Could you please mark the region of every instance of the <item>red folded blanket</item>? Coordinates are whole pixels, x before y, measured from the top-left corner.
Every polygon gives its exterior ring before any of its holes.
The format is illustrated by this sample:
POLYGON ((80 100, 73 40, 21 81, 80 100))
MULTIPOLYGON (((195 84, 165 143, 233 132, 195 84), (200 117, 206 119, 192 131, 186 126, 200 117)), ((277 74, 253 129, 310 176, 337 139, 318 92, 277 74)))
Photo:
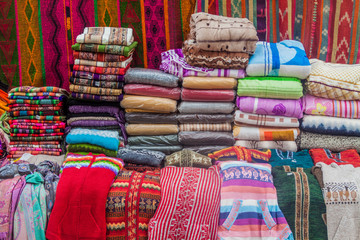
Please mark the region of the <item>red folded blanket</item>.
POLYGON ((124 90, 126 94, 139 95, 148 96, 159 97, 168 98, 176 100, 180 99, 181 90, 179 87, 173 88, 157 86, 152 85, 138 84, 126 84, 124 88, 124 90))
POLYGON ((182 89, 181 98, 182 100, 191 101, 223 101, 230 102, 234 100, 236 93, 234 90, 204 90, 190 89, 184 88, 182 89))

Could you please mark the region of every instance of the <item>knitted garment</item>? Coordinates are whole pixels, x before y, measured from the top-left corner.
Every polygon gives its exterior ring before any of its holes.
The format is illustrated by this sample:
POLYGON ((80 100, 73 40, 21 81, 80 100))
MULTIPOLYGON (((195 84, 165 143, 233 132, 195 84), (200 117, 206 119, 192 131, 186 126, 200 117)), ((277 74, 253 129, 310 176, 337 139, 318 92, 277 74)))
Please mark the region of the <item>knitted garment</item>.
POLYGON ((294 239, 289 226, 283 214, 278 205, 276 190, 273 184, 273 178, 271 174, 271 165, 264 163, 250 163, 238 161, 227 161, 225 162, 219 162, 221 182, 221 193, 220 216, 218 234, 218 238, 226 240, 231 239, 294 239))
POLYGON ((112 157, 116 157, 117 153, 117 151, 115 150, 111 150, 98 146, 90 144, 82 143, 84 144, 71 144, 67 145, 67 151, 70 152, 86 152, 101 153, 106 155, 107 156, 112 157))
POLYGON ((160 172, 148 172, 142 173, 134 171, 120 171, 109 191, 106 204, 106 226, 107 228, 106 239, 110 240, 121 239, 132 239, 143 240, 148 239, 148 233, 147 233, 149 221, 153 216, 160 202, 161 197, 160 178, 160 172))
POLYGON ((62 167, 62 174, 58 184, 55 203, 50 218, 46 234, 47 239, 105 239, 106 235, 106 225, 105 216, 106 199, 112 183, 115 177, 123 167, 123 163, 121 159, 107 157, 103 155, 96 156, 91 154, 84 156, 82 155, 68 154, 66 159, 62 167))
POLYGON ((306 168, 310 168, 314 166, 314 164, 308 150, 303 150, 298 152, 288 151, 284 151, 277 149, 271 149, 271 157, 269 161, 269 162, 273 167, 276 166, 280 166, 287 165, 294 168, 299 167, 306 168))
POLYGON ((154 216, 151 219, 149 223, 149 230, 148 234, 149 240, 176 239, 188 240, 201 239, 216 239, 219 217, 220 191, 220 180, 217 168, 213 166, 208 169, 184 167, 185 168, 171 167, 162 168, 160 181, 161 185, 161 201, 154 216))
POLYGON ((311 173, 311 169, 304 169, 300 167, 292 168, 289 166, 278 166, 272 168, 272 174, 277 193, 279 206, 287 221, 293 233, 296 240, 311 239, 327 239, 327 230, 324 217, 326 210, 321 189, 316 178, 311 173))
POLYGON ((322 163, 328 164, 335 163, 339 165, 344 165, 351 164, 355 167, 360 167, 360 157, 356 150, 355 149, 351 149, 347 150, 337 153, 332 153, 330 150, 326 149, 310 149, 309 152, 315 164, 319 162, 324 162, 322 163))
POLYGON ((187 167, 208 168, 213 165, 210 157, 205 156, 195 152, 188 149, 184 149, 182 150, 174 153, 170 155, 166 156, 166 160, 165 164, 166 166, 187 167))
POLYGON ((235 146, 223 149, 216 151, 210 154, 208 154, 209 157, 216 161, 241 161, 263 163, 267 163, 269 160, 271 156, 271 151, 268 149, 258 150, 252 149, 248 149, 244 147, 236 146, 235 146))

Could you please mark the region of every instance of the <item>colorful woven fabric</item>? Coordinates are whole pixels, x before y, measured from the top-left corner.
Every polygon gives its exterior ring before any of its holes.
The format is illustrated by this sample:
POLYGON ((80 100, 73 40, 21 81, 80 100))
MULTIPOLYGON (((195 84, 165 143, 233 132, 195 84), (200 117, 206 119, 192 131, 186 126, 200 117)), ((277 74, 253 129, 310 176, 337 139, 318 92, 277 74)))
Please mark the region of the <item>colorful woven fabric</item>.
POLYGON ((81 59, 75 59, 74 64, 77 65, 93 66, 98 67, 107 67, 122 68, 126 68, 126 67, 132 60, 131 56, 130 58, 129 58, 122 62, 106 62, 96 61, 81 59))
POLYGON ((49 99, 33 100, 15 99, 11 99, 13 100, 9 100, 9 104, 25 104, 42 105, 50 105, 57 104, 61 103, 60 100, 53 99, 49 99))
POLYGON ((120 75, 125 75, 125 74, 127 70, 130 66, 130 64, 128 64, 127 67, 123 68, 105 67, 86 66, 82 65, 74 65, 73 67, 74 71, 82 71, 95 73, 100 74, 120 75))
POLYGON ((109 54, 105 53, 89 52, 84 52, 74 51, 73 53, 74 59, 81 59, 94 61, 105 62, 122 62, 128 59, 130 57, 126 57, 121 55, 109 54))
POLYGON ((97 95, 104 95, 117 96, 122 94, 122 89, 103 88, 101 87, 90 87, 86 86, 76 85, 71 84, 70 87, 70 91, 79 93, 97 95))
POLYGON ((187 123, 183 124, 180 124, 179 127, 180 131, 207 131, 222 132, 231 131, 232 128, 231 123, 217 123, 219 124, 213 123, 215 124, 207 123, 187 123))
POLYGON ((8 92, 11 93, 21 92, 32 93, 39 93, 43 92, 44 94, 47 92, 57 93, 61 93, 65 95, 68 95, 68 92, 64 89, 63 89, 56 87, 42 87, 24 86, 20 86, 22 87, 13 88, 8 92))
POLYGON ((258 126, 277 127, 299 127, 299 122, 297 118, 284 117, 280 116, 262 115, 247 113, 237 110, 234 115, 234 123, 239 125, 240 124, 245 124, 258 126))
POLYGON ((11 117, 18 117, 29 116, 29 117, 37 115, 40 116, 48 117, 50 115, 58 116, 59 115, 63 115, 63 112, 61 111, 12 111, 9 113, 11 117))
POLYGON ((299 128, 278 128, 262 127, 258 127, 243 125, 235 125, 233 129, 233 134, 235 139, 243 140, 270 141, 292 141, 296 140, 296 139, 300 133, 300 132, 299 128))
POLYGON ((210 157, 205 156, 195 152, 188 149, 184 149, 182 150, 174 153, 170 155, 166 156, 166 159, 165 166, 188 167, 207 168, 208 168, 212 166, 212 162, 210 157))
POLYGON ((124 81, 124 75, 120 75, 102 74, 98 74, 90 72, 80 71, 73 71, 72 76, 74 78, 90 79, 100 81, 124 81))
POLYGON ((342 165, 351 164, 355 167, 359 167, 360 165, 360 157, 356 150, 355 149, 351 149, 339 152, 340 153, 332 153, 330 150, 317 148, 318 149, 310 149, 309 152, 314 162, 314 165, 319 162, 322 162, 328 165, 332 163, 336 163, 338 165, 342 165))
POLYGON ((159 205, 161 199, 160 172, 153 172, 149 171, 144 173, 133 171, 121 171, 115 179, 108 193, 106 207, 106 224, 107 230, 106 239, 110 240, 121 239, 133 239, 146 240, 148 236, 148 232, 149 222, 159 205))
POLYGON ((109 88, 117 88, 115 89, 121 88, 124 86, 123 82, 109 81, 99 81, 91 79, 79 78, 75 78, 71 77, 70 79, 70 83, 76 85, 80 85, 92 87, 109 88))
POLYGON ((87 100, 102 101, 115 102, 119 102, 123 99, 123 95, 122 94, 118 96, 114 96, 100 95, 86 94, 82 93, 72 92, 71 95, 74 98, 87 100))
POLYGON ((245 140, 238 140, 235 142, 235 146, 241 146, 252 149, 278 149, 284 151, 289 151, 296 152, 298 148, 296 142, 294 141, 265 141, 245 140))
POLYGON ((76 38, 76 42, 81 43, 92 43, 96 44, 117 45, 128 46, 129 44, 130 46, 133 41, 133 29, 131 28, 122 28, 102 27, 85 27, 83 33, 77 36, 76 38))
POLYGON ((72 45, 72 49, 76 51, 90 52, 95 53, 101 53, 112 54, 121 55, 127 57, 129 57, 134 51, 138 44, 138 42, 133 42, 131 45, 127 46, 112 45, 108 45, 80 43, 76 43, 72 45))
POLYGON ((66 116, 54 116, 50 115, 46 116, 35 115, 37 116, 29 115, 27 116, 25 116, 13 117, 13 120, 21 120, 21 121, 25 120, 32 121, 30 120, 47 121, 64 121, 66 120, 66 116))
POLYGON ((233 146, 228 148, 222 149, 218 151, 208 154, 209 157, 216 161, 243 161, 257 163, 267 163, 269 160, 271 156, 271 152, 269 149, 259 150, 252 149, 248 149, 244 147, 237 146, 233 146))

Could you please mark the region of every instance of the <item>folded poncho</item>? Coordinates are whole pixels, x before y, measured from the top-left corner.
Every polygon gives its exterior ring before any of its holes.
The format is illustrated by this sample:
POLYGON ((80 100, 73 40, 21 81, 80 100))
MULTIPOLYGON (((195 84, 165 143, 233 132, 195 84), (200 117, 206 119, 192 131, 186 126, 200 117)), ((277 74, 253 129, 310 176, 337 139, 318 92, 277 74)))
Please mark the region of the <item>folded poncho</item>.
POLYGON ((236 18, 214 15, 208 13, 201 12, 192 14, 190 21, 190 30, 189 39, 194 40, 200 49, 208 51, 242 52, 252 54, 255 52, 256 44, 258 40, 256 29, 251 21, 246 18, 236 18))
POLYGON ((231 123, 227 122, 229 123, 189 123, 179 124, 180 131, 205 131, 218 132, 222 132, 231 131, 232 127, 231 128, 231 123))
POLYGON ((325 134, 339 135, 350 136, 360 136, 360 120, 356 119, 350 119, 333 117, 323 116, 317 116, 305 115, 302 121, 301 127, 303 131, 325 134))
POLYGON ((118 133, 117 131, 103 130, 84 129, 82 128, 72 128, 66 137, 66 142, 69 144, 77 144, 84 143, 91 144, 103 147, 110 150, 118 150, 120 142, 120 138, 118 133))
POLYGON ((181 102, 178 108, 178 109, 180 113, 209 114, 214 114, 219 113, 228 114, 233 112, 234 108, 234 104, 231 102, 192 102, 185 101, 181 102))
POLYGON ((241 140, 245 140, 268 141, 292 141, 296 140, 296 139, 300 133, 300 132, 299 128, 281 128, 259 127, 254 127, 245 125, 241 125, 239 126, 235 125, 233 129, 233 135, 235 139, 241 140))
POLYGON ((100 81, 124 81, 124 75, 117 75, 103 74, 99 74, 90 72, 80 71, 73 71, 72 76, 72 77, 76 78, 80 78, 89 79, 100 81))
POLYGON ((178 141, 178 135, 176 134, 174 135, 165 135, 145 136, 130 136, 128 139, 128 143, 129 145, 138 146, 165 146, 180 145, 178 141))
POLYGON ((234 89, 236 88, 238 83, 236 79, 235 78, 217 77, 185 77, 182 82, 182 86, 185 88, 194 89, 217 89, 215 90, 222 89, 234 89))
POLYGON ((74 51, 73 54, 74 59, 81 59, 94 61, 105 62, 122 62, 132 57, 127 57, 120 55, 110 54, 104 53, 88 52, 84 52, 74 51))
POLYGON ((246 77, 246 78, 238 80, 238 88, 237 92, 238 96, 247 96, 263 98, 288 99, 298 99, 303 96, 303 89, 302 84, 300 80, 296 78, 284 77, 246 77))
POLYGON ((131 55, 134 51, 138 44, 138 42, 134 41, 131 45, 127 46, 112 45, 102 44, 103 45, 95 44, 84 44, 76 43, 72 45, 72 49, 76 51, 93 52, 107 53, 111 54, 122 55, 127 57, 131 55))
POLYGON ((141 109, 139 110, 155 111, 159 113, 171 113, 176 111, 177 103, 177 101, 171 99, 155 97, 144 96, 128 95, 124 95, 124 97, 120 104, 122 108, 141 109))
POLYGON ((284 117, 280 116, 262 115, 247 113, 237 110, 234 115, 235 119, 234 120, 235 124, 246 124, 258 126, 275 127, 299 127, 299 122, 297 118, 284 117))
POLYGON ((143 150, 132 150, 125 148, 120 148, 117 153, 117 157, 120 158, 125 162, 127 162, 135 164, 147 165, 152 166, 160 166, 161 162, 164 160, 166 155, 163 153, 155 151, 143 150))
POLYGON ((360 100, 360 64, 355 64, 351 65, 347 64, 343 64, 327 63, 323 61, 316 59, 311 59, 311 72, 308 78, 306 83, 307 89, 309 94, 319 97, 338 100, 360 100))
POLYGON ((250 76, 270 76, 293 77, 301 79, 306 79, 310 73, 311 69, 311 66, 308 58, 307 58, 305 50, 301 42, 293 40, 285 40, 278 43, 258 42, 256 45, 256 50, 254 54, 250 58, 249 63, 246 69, 246 73, 250 76))
POLYGON ((182 150, 174 153, 166 157, 165 167, 166 166, 187 167, 208 168, 212 166, 212 162, 211 158, 200 154, 195 152, 188 149, 184 149, 182 150))
POLYGON ((258 150, 252 149, 248 149, 244 147, 238 146, 235 146, 223 149, 222 149, 209 154, 207 155, 215 161, 245 161, 251 163, 267 163, 269 160, 271 156, 271 151, 268 149, 258 150))
POLYGON ((70 79, 70 83, 76 85, 80 85, 92 87, 109 88, 113 88, 117 89, 122 88, 124 84, 123 82, 115 81, 99 81, 91 79, 79 78, 75 78, 71 77, 70 79))
POLYGON ((145 135, 162 135, 177 134, 179 130, 177 124, 127 124, 126 127, 126 131, 128 135, 134 135, 138 136, 145 135))
POLYGON ((177 122, 177 114, 171 114, 151 113, 138 113, 135 112, 131 113, 127 113, 125 114, 126 122, 129 123, 149 123, 149 122, 153 123, 176 124, 177 122))
POLYGON ((181 99, 184 101, 201 101, 222 102, 233 102, 234 99, 237 93, 233 90, 203 90, 182 88, 181 95, 181 99))
POLYGON ((178 100, 180 99, 181 89, 178 87, 173 88, 157 86, 152 85, 138 84, 126 84, 124 88, 124 92, 127 94, 137 95, 150 96, 156 97, 169 98, 174 100, 178 100))
POLYGON ((177 117, 177 121, 178 119, 179 123, 222 123, 226 122, 230 123, 233 122, 233 115, 231 114, 178 114, 177 117))
POLYGON ((288 117, 294 117, 299 119, 303 117, 303 104, 302 99, 292 100, 294 99, 269 99, 249 97, 237 97, 236 104, 239 109, 244 112, 265 115, 272 115, 288 117))
POLYGON ((128 46, 133 42, 134 38, 133 33, 133 29, 131 28, 126 28, 104 27, 85 27, 82 34, 78 35, 76 38, 76 42, 79 43, 93 43, 98 44, 115 45, 119 45, 128 46))
POLYGON ((284 151, 289 151, 296 152, 298 148, 297 149, 297 145, 295 141, 265 141, 245 140, 238 140, 235 142, 235 146, 242 146, 247 148, 256 149, 278 149, 284 151))
POLYGON ((360 101, 333 100, 325 98, 321 98, 310 95, 306 95, 303 99, 304 99, 304 113, 311 115, 321 115, 334 117, 360 119, 360 101))
POLYGON ((79 99, 88 100, 101 101, 116 102, 120 102, 123 98, 123 94, 116 96, 100 95, 88 94, 73 92, 71 93, 71 97, 79 99))
POLYGON ((166 87, 176 87, 178 86, 179 78, 173 75, 165 73, 159 70, 152 69, 138 68, 130 68, 127 72, 125 76, 125 80, 128 84, 130 83, 145 84, 161 86, 166 87))
POLYGON ((78 71, 92 72, 93 73, 102 74, 121 75, 125 75, 126 72, 130 66, 130 64, 129 64, 124 68, 106 67, 84 66, 86 65, 75 65, 73 66, 73 70, 78 71))
POLYGON ((220 145, 230 146, 234 145, 235 141, 231 133, 229 132, 211 132, 205 131, 201 132, 191 131, 181 131, 183 132, 179 132, 178 137, 180 143, 185 146, 197 146, 216 145, 220 145))
POLYGON ((98 67, 107 67, 122 68, 126 68, 129 63, 133 60, 132 57, 131 57, 121 62, 105 62, 88 60, 80 59, 75 59, 74 64, 77 65, 93 66, 98 67))

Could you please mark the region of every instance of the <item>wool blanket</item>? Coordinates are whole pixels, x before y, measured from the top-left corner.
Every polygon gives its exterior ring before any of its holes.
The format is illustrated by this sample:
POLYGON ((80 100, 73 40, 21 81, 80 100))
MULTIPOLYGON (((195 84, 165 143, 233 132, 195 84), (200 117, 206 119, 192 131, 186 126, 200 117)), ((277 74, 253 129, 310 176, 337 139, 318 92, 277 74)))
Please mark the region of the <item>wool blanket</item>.
POLYGON ((349 136, 360 136, 360 122, 358 119, 336 118, 338 117, 319 116, 305 115, 302 121, 301 127, 304 131, 317 133, 324 134, 340 135, 349 136))
POLYGON ((285 40, 278 43, 260 42, 256 43, 256 50, 254 54, 250 58, 246 71, 249 76, 270 76, 293 77, 301 79, 306 79, 310 73, 311 69, 310 63, 305 51, 304 47, 301 42, 293 40, 285 40))
POLYGON ((218 238, 223 239, 247 239, 251 238, 260 239, 294 239, 291 231, 286 219, 281 210, 278 204, 277 197, 277 192, 273 182, 273 178, 271 174, 271 165, 266 163, 250 163, 239 161, 227 161, 225 162, 219 162, 221 182, 221 192, 220 215, 218 234, 218 238))
POLYGON ((233 115, 231 114, 178 114, 177 116, 177 120, 181 123, 185 124, 186 123, 232 123, 233 121, 233 115))
POLYGON ((267 163, 269 160, 271 156, 271 151, 268 149, 258 150, 252 149, 248 149, 244 147, 238 146, 234 146, 232 147, 231 147, 219 150, 212 153, 208 154, 209 157, 215 161, 245 161, 251 163, 267 163))
POLYGON ((82 34, 78 35, 76 38, 76 42, 81 43, 92 43, 96 44, 117 45, 129 46, 133 41, 134 39, 133 33, 133 29, 131 28, 125 28, 105 27, 85 27, 82 34))
POLYGON ((173 113, 174 114, 151 113, 138 113, 134 112, 132 113, 127 113, 125 114, 126 122, 129 123, 147 123, 152 122, 150 123, 176 124, 177 122, 177 114, 173 113))
POLYGON ((94 67, 107 67, 122 68, 126 68, 128 64, 129 64, 133 61, 132 57, 129 57, 129 58, 123 61, 115 62, 108 62, 96 61, 81 59, 75 59, 74 62, 75 65, 96 66, 94 67))
POLYGON ((193 89, 216 89, 214 90, 223 89, 234 89, 236 88, 238 83, 236 79, 235 78, 217 77, 184 77, 182 81, 182 85, 184 88, 193 89))
POLYGON ((123 62, 130 58, 132 58, 132 54, 128 57, 127 57, 120 55, 110 54, 104 53, 90 52, 86 52, 74 51, 73 54, 74 59, 78 59, 95 61, 102 62, 123 62))
POLYGON ((77 114, 80 113, 108 113, 109 115, 117 117, 118 116, 122 115, 122 117, 120 118, 124 119, 123 114, 123 113, 118 106, 103 106, 81 105, 72 105, 68 107, 68 111, 71 113, 77 114))
POLYGON ((102 74, 98 74, 90 72, 80 71, 74 71, 72 72, 72 76, 73 78, 77 78, 90 79, 100 81, 119 81, 123 82, 124 80, 124 75, 120 75, 102 74))
POLYGON ((229 123, 187 123, 179 124, 179 127, 180 131, 202 131, 221 132, 227 132, 227 131, 231 132, 232 128, 232 127, 231 123, 227 122, 229 123))
POLYGON ((114 117, 110 117, 100 116, 99 117, 95 116, 86 116, 82 117, 74 117, 68 118, 67 123, 69 125, 70 125, 74 122, 79 121, 91 121, 89 120, 98 121, 114 121, 118 120, 114 117))
POLYGON ((251 21, 246 18, 237 18, 221 16, 201 12, 192 14, 190 20, 190 28, 189 39, 194 40, 200 49, 209 51, 242 52, 253 54, 256 48, 256 44, 258 40, 256 29, 251 21))
POLYGON ((149 111, 154 111, 160 113, 169 113, 176 112, 177 106, 177 101, 171 99, 156 97, 142 96, 132 95, 128 95, 126 94, 120 104, 121 107, 127 109, 127 108, 144 110, 149 111))
POLYGON ((260 127, 256 127, 245 125, 241 124, 243 125, 235 125, 233 128, 233 134, 235 139, 240 140, 244 140, 267 141, 292 141, 296 140, 296 139, 300 133, 300 132, 299 128, 282 128, 260 127))
POLYGON ((169 155, 175 152, 180 151, 184 148, 183 147, 182 145, 162 146, 149 146, 151 145, 143 146, 135 146, 127 145, 127 148, 133 150, 142 150, 155 151, 163 153, 166 155, 169 155))
POLYGON ((41 93, 46 94, 46 92, 51 93, 60 93, 64 95, 68 95, 68 92, 64 89, 56 87, 40 87, 26 86, 22 86, 20 87, 13 88, 8 92, 11 93, 17 93, 21 92, 28 93, 41 93))
POLYGON ((161 53, 161 58, 162 60, 159 69, 167 73, 180 77, 198 76, 199 77, 220 77, 241 78, 245 77, 245 69, 217 69, 201 67, 195 67, 190 65, 186 62, 183 54, 181 49, 172 49, 165 52, 161 53))
MULTIPOLYGON (((234 52, 212 51, 208 51, 208 49, 204 50, 200 48, 198 43, 193 40, 188 40, 183 43, 182 51, 185 57, 186 62, 192 66, 201 67, 211 68, 226 69, 245 69, 248 64, 249 58, 249 54, 244 52, 234 52)), ((209 43, 214 44, 214 41, 209 43)))
POLYGON ((165 87, 177 87, 180 79, 176 76, 162 72, 163 71, 153 69, 137 68, 130 68, 127 72, 125 76, 125 80, 127 84, 144 84, 160 86, 165 87))
POLYGON ((215 151, 219 151, 218 150, 230 147, 230 145, 225 146, 221 145, 212 145, 208 146, 185 146, 185 149, 187 149, 198 153, 203 155, 207 155, 215 151))
POLYGON ((13 117, 12 121, 13 120, 25 122, 32 121, 38 121, 42 122, 45 121, 49 122, 58 121, 66 121, 66 116, 39 116, 41 115, 31 116, 30 115, 28 116, 13 117))
POLYGON ((114 127, 118 127, 120 123, 116 120, 109 120, 111 121, 105 120, 76 120, 78 121, 73 121, 69 124, 68 122, 68 126, 73 127, 108 127, 110 126, 114 127))
POLYGON ((163 239, 167 239, 175 236, 179 239, 185 240, 200 239, 216 239, 218 226, 219 216, 220 192, 220 180, 217 168, 211 166, 209 169, 199 168, 193 168, 187 167, 181 168, 169 166, 165 168, 161 169, 160 181, 161 187, 161 201, 154 215, 149 222, 148 240, 163 239), (200 209, 203 211, 198 211, 200 209))
POLYGON ((93 87, 78 85, 71 84, 70 87, 70 91, 73 92, 81 93, 86 94, 100 95, 104 95, 117 96, 122 94, 122 89, 103 88, 101 87, 93 87))
POLYGON ((298 148, 296 142, 294 141, 264 141, 246 140, 238 140, 235 142, 235 146, 242 146, 247 148, 256 149, 278 149, 284 151, 289 151, 296 152, 298 148))
POLYGON ((128 139, 128 143, 129 145, 138 146, 167 146, 180 145, 178 141, 178 137, 177 133, 172 135, 167 135, 141 136, 130 136, 128 139))
POLYGON ((360 153, 360 144, 359 137, 351 136, 337 135, 321 134, 302 131, 299 138, 298 137, 297 142, 299 149, 303 149, 324 148, 336 152, 344 151, 348 149, 356 149, 360 153))
POLYGON ((181 144, 185 146, 202 146, 213 145, 213 146, 221 144, 222 145, 229 146, 233 146, 235 142, 234 138, 230 132, 214 132, 204 131, 200 132, 192 131, 181 131, 178 135, 178 139, 181 144))
POLYGON ((79 143, 81 144, 70 144, 66 146, 67 152, 75 153, 78 152, 84 152, 99 153, 104 154, 107 156, 112 157, 116 157, 117 155, 117 150, 111 150, 95 145, 83 143, 79 143))
POLYGON ((250 97, 237 97, 236 102, 237 107, 243 112, 250 113, 265 115, 270 115, 299 118, 297 119, 303 118, 303 103, 302 99, 292 100, 294 99, 269 99, 250 97))
POLYGON ((118 107, 119 105, 119 103, 115 102, 108 102, 94 101, 90 101, 82 99, 76 98, 69 98, 67 102, 68 107, 69 106, 76 105, 82 105, 89 106, 87 105, 96 106, 107 106, 118 107))
POLYGON ((72 50, 79 51, 97 53, 102 53, 120 55, 127 57, 131 56, 135 50, 138 44, 138 42, 134 41, 131 45, 127 46, 114 45, 100 44, 76 43, 72 46, 72 50))
POLYGON ((301 167, 293 168, 289 166, 272 167, 272 172, 274 184, 277 191, 278 201, 279 206, 287 221, 294 236, 294 238, 298 240, 303 239, 327 239, 327 228, 323 217, 326 213, 326 209, 323 198, 322 191, 316 178, 311 173, 311 169, 306 169, 301 167))
POLYGON ((73 68, 74 71, 82 71, 95 73, 100 74, 120 75, 125 75, 130 66, 130 64, 129 64, 124 68, 106 67, 87 66, 83 65, 74 65, 73 68))
POLYGON ((51 133, 59 133, 64 132, 65 128, 49 129, 31 129, 15 128, 11 128, 10 131, 10 133, 14 133, 18 134, 19 133, 34 134, 51 133))
POLYGON ((118 150, 117 157, 118 157, 124 160, 124 162, 129 162, 129 163, 145 165, 153 166, 157 167, 160 166, 166 155, 163 153, 155 151, 143 150, 133 150, 126 148, 121 148, 118 150))
MULTIPOLYGON (((52 147, 48 148, 44 146, 40 147, 36 147, 31 145, 31 147, 21 147, 15 146, 17 147, 11 146, 10 151, 11 154, 13 154, 17 152, 58 152, 61 153, 62 151, 62 149, 60 148, 54 148, 52 147)), ((55 154, 57 153, 53 153, 55 154)))
POLYGON ((271 127, 299 127, 299 122, 297 118, 284 117, 280 116, 263 115, 247 113, 243 112, 239 110, 236 110, 234 116, 234 123, 238 125, 241 124, 245 124, 258 126, 271 127))
POLYGON ((119 102, 123 99, 123 95, 122 94, 117 96, 101 95, 88 94, 75 92, 72 92, 71 95, 72 98, 75 98, 85 100, 101 101, 112 102, 119 102))
POLYGON ((126 124, 126 131, 128 135, 136 136, 140 136, 144 135, 148 136, 155 135, 164 135, 177 134, 179 130, 177 124, 126 124))
POLYGON ((75 78, 71 77, 70 79, 70 83, 74 85, 81 85, 90 87, 107 88, 112 88, 119 89, 123 87, 124 85, 124 83, 123 82, 115 81, 99 81, 91 79, 79 78, 75 78))
POLYGON ((50 115, 58 116, 59 115, 63 115, 63 111, 55 111, 51 110, 45 111, 29 111, 24 110, 20 111, 13 111, 9 112, 10 117, 16 117, 29 116, 36 117, 35 115, 47 117, 50 115))
POLYGON ((11 99, 13 100, 9 100, 9 104, 23 104, 40 105, 55 105, 63 103, 59 100, 53 99, 49 99, 33 100, 15 99, 11 99))
POLYGON ((43 112, 50 111, 58 111, 63 109, 63 107, 61 106, 43 106, 39 105, 35 106, 27 106, 21 105, 23 106, 16 106, 18 107, 12 106, 10 107, 11 111, 15 112, 18 111, 45 111, 43 112))
POLYGON ((13 99, 20 99, 33 98, 38 97, 39 99, 44 98, 55 99, 59 99, 65 95, 64 93, 56 92, 10 92, 8 96, 13 99))
POLYGON ((158 97, 167 98, 169 98, 175 100, 180 100, 181 88, 177 87, 173 88, 167 87, 158 86, 141 84, 126 84, 124 88, 124 92, 127 94, 158 97))
POLYGON ((178 111, 182 114, 184 113, 187 114, 229 114, 233 112, 234 108, 234 104, 231 102, 194 102, 184 101, 182 102, 181 102, 178 108, 178 111))
POLYGON ((10 140, 13 141, 22 141, 26 142, 47 141, 61 141, 63 140, 63 136, 48 136, 38 137, 32 136, 22 137, 18 137, 10 136, 10 140))
POLYGON ((58 96, 27 96, 11 95, 13 96, 9 96, 9 99, 24 100, 44 100, 42 99, 55 100, 64 101, 66 98, 63 96, 58 97, 58 96))
POLYGON ((181 99, 184 101, 201 101, 222 102, 233 102, 234 99, 237 93, 233 90, 206 90, 192 89, 182 88, 181 95, 181 99))
POLYGON ((165 166, 186 167, 187 167, 208 168, 212 166, 212 159, 209 157, 200 154, 195 152, 188 149, 184 149, 182 150, 174 153, 170 155, 166 156, 165 162, 165 166))
POLYGON ((302 84, 300 80, 296 78, 284 77, 246 77, 246 78, 238 80, 238 87, 237 92, 238 96, 246 96, 264 98, 287 99, 298 99, 303 96, 303 89, 302 84))
POLYGON ((303 150, 298 152, 288 151, 283 151, 279 149, 271 149, 271 157, 269 161, 269 162, 273 167, 276 166, 284 166, 284 165, 296 168, 298 167, 308 169, 308 168, 312 168, 314 165, 312 158, 309 153, 309 150, 303 150))
POLYGON ((350 164, 354 166, 355 167, 360 167, 360 156, 355 149, 350 149, 342 151, 337 153, 333 153, 331 150, 327 149, 319 148, 315 148, 317 149, 310 149, 309 152, 313 160, 315 165, 320 162, 324 163, 328 165, 335 163, 338 165, 345 165, 350 164))
POLYGON ((65 134, 62 132, 58 133, 37 133, 39 134, 31 133, 10 133, 11 140, 12 138, 13 137, 40 137, 57 136, 62 136, 65 134))
POLYGON ((316 97, 311 95, 307 95, 303 98, 304 100, 304 113, 311 115, 320 115, 334 117, 345 118, 360 119, 360 101, 340 100, 336 100, 324 98, 316 97))
POLYGON ((309 94, 314 96, 331 99, 338 100, 360 100, 360 64, 352 64, 354 65, 343 64, 327 63, 323 61, 316 59, 311 59, 311 72, 307 80, 306 84, 309 94))

